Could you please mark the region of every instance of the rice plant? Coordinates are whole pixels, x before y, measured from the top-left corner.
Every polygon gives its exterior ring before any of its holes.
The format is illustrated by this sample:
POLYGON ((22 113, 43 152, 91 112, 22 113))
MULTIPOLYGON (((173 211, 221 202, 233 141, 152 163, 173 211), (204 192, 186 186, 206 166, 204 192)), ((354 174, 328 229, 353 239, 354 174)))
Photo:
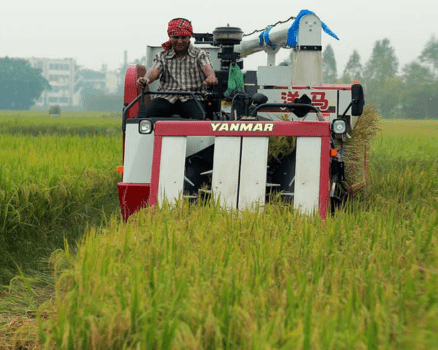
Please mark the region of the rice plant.
POLYGON ((54 317, 39 322, 39 335, 43 348, 122 349, 168 348, 173 349, 248 349, 271 348, 298 349, 433 349, 438 342, 438 199, 437 165, 438 143, 438 124, 412 124, 402 121, 382 122, 382 131, 374 141, 371 151, 371 185, 369 191, 351 200, 345 208, 325 220, 298 214, 282 202, 267 205, 263 211, 224 211, 213 203, 206 206, 182 202, 173 207, 145 209, 131 218, 127 225, 114 215, 106 227, 90 229, 79 246, 74 263, 61 274, 56 285, 57 301, 52 305, 54 317))

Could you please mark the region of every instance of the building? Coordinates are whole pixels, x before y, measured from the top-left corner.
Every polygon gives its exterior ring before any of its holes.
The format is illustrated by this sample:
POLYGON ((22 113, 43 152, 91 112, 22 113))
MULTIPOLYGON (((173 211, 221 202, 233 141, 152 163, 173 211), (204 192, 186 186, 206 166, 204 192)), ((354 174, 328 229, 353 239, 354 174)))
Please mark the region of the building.
POLYGON ((53 105, 58 105, 62 107, 78 107, 78 102, 77 97, 75 100, 75 84, 78 67, 75 60, 71 58, 58 59, 38 58, 32 58, 28 60, 33 68, 37 68, 41 70, 43 77, 48 80, 51 87, 51 90, 45 90, 37 101, 35 105, 36 108, 47 108, 53 105))
POLYGON ((119 82, 119 74, 116 72, 107 71, 107 65, 102 65, 101 71, 95 71, 77 66, 75 59, 71 58, 58 59, 40 58, 31 58, 27 59, 33 68, 40 69, 44 78, 49 82, 51 89, 43 91, 40 97, 33 106, 37 109, 47 109, 51 106, 58 105, 63 109, 81 109, 83 106, 83 101, 84 95, 91 93, 112 94, 117 93, 119 82))

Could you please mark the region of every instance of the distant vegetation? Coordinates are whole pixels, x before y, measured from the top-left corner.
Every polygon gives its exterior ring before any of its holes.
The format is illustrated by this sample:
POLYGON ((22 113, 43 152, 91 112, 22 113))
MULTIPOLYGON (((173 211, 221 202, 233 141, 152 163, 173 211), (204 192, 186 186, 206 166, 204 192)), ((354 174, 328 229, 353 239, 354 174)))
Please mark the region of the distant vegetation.
POLYGON ((399 63, 395 53, 395 49, 391 46, 389 39, 379 40, 375 42, 371 56, 366 63, 362 65, 360 56, 355 49, 351 55, 341 75, 337 72, 335 56, 331 45, 327 46, 323 53, 323 70, 325 83, 351 83, 356 80, 361 81, 365 87, 366 95, 366 103, 378 106, 379 110, 383 117, 390 118, 427 119, 431 118, 438 119, 438 38, 432 36, 416 60, 406 65, 399 72, 399 63))
POLYGON ((31 67, 30 63, 24 60, 5 57, 0 59, 0 110, 5 109, 26 110, 30 108, 40 96, 45 89, 50 89, 50 85, 46 79, 42 77, 40 70, 31 67))

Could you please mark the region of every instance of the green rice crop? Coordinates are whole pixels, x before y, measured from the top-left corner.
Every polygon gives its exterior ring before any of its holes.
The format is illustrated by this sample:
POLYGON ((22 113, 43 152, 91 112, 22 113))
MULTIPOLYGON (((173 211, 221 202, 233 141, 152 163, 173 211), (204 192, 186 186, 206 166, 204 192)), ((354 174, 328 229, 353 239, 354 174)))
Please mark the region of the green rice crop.
POLYGON ((122 141, 120 135, 100 133, 100 136, 82 136, 78 133, 64 132, 73 125, 79 129, 93 125, 106 125, 107 121, 92 115, 84 117, 76 115, 55 120, 46 116, 25 115, 15 122, 18 112, 9 114, 1 117, 0 158, 0 285, 5 283, 17 273, 17 266, 34 266, 36 257, 46 254, 58 247, 62 247, 67 230, 71 234, 77 229, 74 237, 65 237, 72 243, 82 232, 85 223, 97 213, 110 201, 117 202, 117 182, 121 180, 116 167, 121 164, 122 141), (36 135, 21 131, 30 129, 42 131, 42 125, 48 130, 57 125, 56 133, 38 132, 36 135), (16 129, 9 129, 10 125, 16 125, 16 129))
POLYGON ((61 116, 55 117, 49 116, 47 112, 31 111, 0 111, 0 134, 8 134, 32 136, 45 135, 54 135, 63 136, 67 135, 90 136, 117 136, 121 137, 121 113, 87 112, 62 112, 61 116))
POLYGON ((174 207, 148 208, 135 215, 125 225, 117 215, 103 228, 90 228, 74 255, 66 248, 64 255, 67 267, 57 281, 56 289, 57 297, 49 320, 39 320, 39 338, 44 349, 146 349, 157 348, 180 349, 432 349, 438 344, 438 237, 438 122, 381 121, 381 131, 373 142, 371 152, 371 183, 368 190, 351 199, 345 207, 323 221, 317 216, 300 215, 283 203, 271 203, 262 211, 226 211, 213 204, 205 206, 181 203, 174 207))

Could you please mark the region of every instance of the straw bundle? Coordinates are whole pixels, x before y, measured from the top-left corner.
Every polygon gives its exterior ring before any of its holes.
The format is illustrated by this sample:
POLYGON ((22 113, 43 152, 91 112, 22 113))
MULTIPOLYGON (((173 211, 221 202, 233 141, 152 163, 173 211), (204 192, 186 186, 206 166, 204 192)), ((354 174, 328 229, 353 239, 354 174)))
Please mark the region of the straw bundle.
POLYGON ((346 181, 348 185, 353 187, 367 179, 368 175, 368 166, 370 143, 371 141, 379 130, 378 122, 380 117, 381 117, 375 106, 365 106, 362 116, 358 120, 354 128, 351 132, 351 138, 347 138, 345 144, 345 152, 344 157, 346 173, 346 181))

